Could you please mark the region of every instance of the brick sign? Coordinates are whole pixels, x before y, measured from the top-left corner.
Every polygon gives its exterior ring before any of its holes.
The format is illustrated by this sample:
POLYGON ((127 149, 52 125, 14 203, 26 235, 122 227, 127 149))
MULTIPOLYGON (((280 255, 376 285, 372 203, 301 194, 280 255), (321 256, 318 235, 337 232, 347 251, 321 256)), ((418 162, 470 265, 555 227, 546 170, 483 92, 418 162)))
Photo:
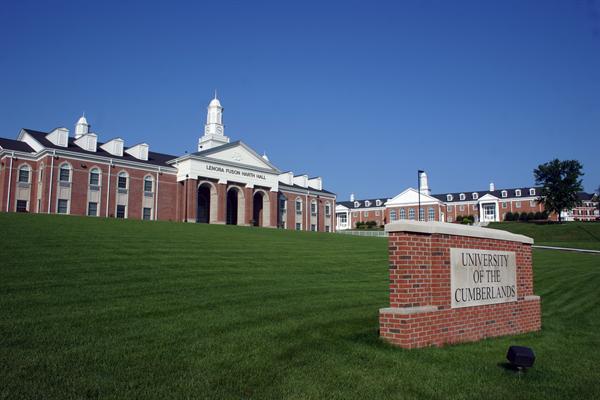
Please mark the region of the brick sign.
POLYGON ((451 289, 452 299, 451 308, 457 308, 517 301, 516 270, 516 252, 454 248, 450 248, 451 268, 451 289))

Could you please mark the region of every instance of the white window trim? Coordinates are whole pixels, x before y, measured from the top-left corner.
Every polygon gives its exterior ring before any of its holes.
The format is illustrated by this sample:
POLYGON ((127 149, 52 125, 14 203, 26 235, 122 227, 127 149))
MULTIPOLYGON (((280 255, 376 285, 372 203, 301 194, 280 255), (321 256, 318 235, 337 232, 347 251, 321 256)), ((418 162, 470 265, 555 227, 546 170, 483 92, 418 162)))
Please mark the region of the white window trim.
POLYGON ((72 165, 68 162, 65 161, 60 164, 58 170, 58 181, 61 182, 65 182, 72 183, 74 170, 73 169, 72 165), (67 166, 69 171, 69 175, 68 180, 65 181, 61 179, 61 170, 62 172, 64 166, 67 166))

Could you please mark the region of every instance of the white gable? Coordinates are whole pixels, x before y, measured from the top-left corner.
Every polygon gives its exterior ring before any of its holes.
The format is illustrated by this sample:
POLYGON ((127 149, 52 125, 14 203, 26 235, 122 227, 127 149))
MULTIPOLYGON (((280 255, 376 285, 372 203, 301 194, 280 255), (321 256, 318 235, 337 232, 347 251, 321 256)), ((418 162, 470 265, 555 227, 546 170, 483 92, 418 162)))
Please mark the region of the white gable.
POLYGON ((480 198, 479 197, 479 202, 488 201, 495 201, 500 200, 497 197, 488 193, 484 196, 480 198))
MULTIPOLYGON (((384 205, 387 207, 391 207, 404 206, 418 204, 419 200, 419 194, 417 190, 412 188, 407 189, 390 200, 384 205)), ((429 195, 421 194, 420 199, 421 204, 434 204, 441 203, 441 201, 429 195)))
MULTIPOLYGON (((210 153, 205 155, 205 157, 240 164, 266 169, 276 169, 275 167, 247 146, 242 143, 239 143, 234 146, 229 146, 219 151, 218 148, 211 149, 210 153)), ((201 151, 198 155, 203 155, 201 151)))

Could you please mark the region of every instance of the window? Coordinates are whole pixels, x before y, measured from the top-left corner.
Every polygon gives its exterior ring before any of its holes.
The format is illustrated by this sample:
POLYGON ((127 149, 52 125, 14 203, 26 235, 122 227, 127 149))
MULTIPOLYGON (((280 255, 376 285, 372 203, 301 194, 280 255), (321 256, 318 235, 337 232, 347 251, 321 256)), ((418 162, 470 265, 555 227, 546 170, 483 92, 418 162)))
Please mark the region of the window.
MULTIPOLYGON (((405 220, 406 218, 406 213, 405 209, 400 209, 400 214, 399 212, 400 220, 405 220)), ((413 217, 414 219, 414 214, 413 217)))
POLYGON ((535 196, 536 193, 535 188, 530 188, 529 191, 530 196, 535 196))
POLYGON ((380 216, 380 211, 375 211, 375 216, 380 216))
POLYGON ((331 214, 331 207, 330 203, 327 202, 325 206, 325 215, 329 217, 331 214))
POLYGON ((128 176, 126 172, 120 172, 118 175, 118 189, 127 189, 128 187, 128 176))
POLYGON ((409 220, 414 220, 415 218, 415 210, 412 208, 410 208, 409 211, 409 220))
POLYGON ((285 198, 281 198, 280 201, 280 208, 282 212, 286 212, 287 208, 287 202, 285 198))
POLYGON ((357 208, 360 206, 360 202, 356 201, 354 203, 354 207, 357 208))
POLYGON ((447 219, 448 222, 451 223, 453 222, 453 219, 450 215, 447 219))
POLYGON ((521 195, 521 191, 520 189, 516 189, 515 192, 515 196, 520 197, 521 195))
POLYGON ((302 214, 302 203, 301 199, 296 199, 295 204, 296 215, 297 214, 302 214))
POLYGON ((93 186, 99 186, 100 180, 100 170, 97 168, 92 168, 90 171, 89 180, 89 184, 93 186))
POLYGON ((368 218, 369 212, 365 211, 364 213, 363 211, 363 215, 366 219, 367 216, 368 218))
POLYGON ((338 214, 340 224, 346 224, 347 222, 347 214, 345 213, 342 213, 338 214))
POLYGON ((151 176, 146 176, 144 179, 144 192, 153 192, 153 180, 151 176))
POLYGON ((353 212, 352 215, 354 217, 358 217, 358 212, 353 212))
POLYGON ((519 201, 515 202, 516 209, 517 208, 521 208, 521 203, 522 202, 519 201))
POLYGON ((71 180, 71 168, 69 164, 65 163, 64 163, 60 166, 59 173, 59 181, 62 182, 70 182, 71 180))
POLYGON ((28 210, 27 211, 28 202, 25 200, 17 200, 16 205, 16 211, 19 212, 27 212, 28 210))
POLYGON ((311 203, 311 215, 315 216, 317 213, 317 204, 315 200, 314 199, 311 203))
POLYGON ((390 220, 393 221, 391 222, 396 221, 397 217, 397 215, 396 210, 391 210, 390 213, 390 220))
POLYGON ((451 201, 453 200, 453 196, 450 194, 448 194, 447 197, 447 201, 451 201))
POLYGON ((325 232, 330 232, 330 226, 328 225, 326 226, 325 227, 325 232))
POLYGON ((88 204, 88 208, 87 215, 90 216, 97 216, 97 211, 98 203, 96 202, 89 202, 88 204))
POLYGON ((120 218, 123 219, 125 218, 126 210, 126 206, 124 205, 117 205, 116 218, 120 218))
POLYGON ((419 219, 420 221, 424 221, 425 216, 424 218, 425 210, 422 208, 420 208, 419 211, 419 219))
POLYGON ((460 200, 465 200, 466 198, 465 194, 463 193, 462 192, 459 196, 460 200))
POLYGON ((381 200, 377 199, 379 200, 376 200, 376 206, 381 206, 382 203, 381 200))
POLYGON ((62 199, 60 199, 58 200, 57 213, 62 214, 67 214, 68 212, 68 200, 62 199))
POLYGON ((450 212, 453 210, 453 206, 452 205, 448 205, 447 207, 447 211, 450 212))
POLYGON ((153 219, 151 217, 152 213, 152 209, 148 207, 144 207, 143 210, 143 220, 149 220, 153 219))
POLYGON ((536 207, 536 202, 535 200, 531 200, 530 203, 530 207, 536 207))
POLYGON ((478 193, 472 193, 472 198, 473 200, 477 200, 478 198, 478 193))
POLYGON ((464 205, 460 205, 459 207, 459 211, 464 211, 464 205))
POLYGON ((301 223, 296 223, 295 226, 297 231, 300 231, 302 228, 301 223))
POLYGON ((477 205, 475 204, 473 204, 472 207, 473 210, 477 210, 477 205))
POLYGON ((504 198, 508 197, 508 194, 506 190, 502 190, 501 194, 502 198, 504 198))
POLYGON ((316 231, 316 225, 315 224, 311 224, 311 231, 316 231))
POLYGON ((507 208, 507 202, 502 202, 502 208, 505 209, 507 208))
POLYGON ((29 183, 30 175, 30 167, 27 165, 23 165, 19 168, 18 181, 20 183, 29 183))
POLYGON ((431 221, 435 221, 435 211, 433 207, 430 207, 428 210, 428 220, 431 221))
POLYGON ((371 202, 368 200, 366 200, 365 203, 365 207, 369 207, 371 206, 371 202))

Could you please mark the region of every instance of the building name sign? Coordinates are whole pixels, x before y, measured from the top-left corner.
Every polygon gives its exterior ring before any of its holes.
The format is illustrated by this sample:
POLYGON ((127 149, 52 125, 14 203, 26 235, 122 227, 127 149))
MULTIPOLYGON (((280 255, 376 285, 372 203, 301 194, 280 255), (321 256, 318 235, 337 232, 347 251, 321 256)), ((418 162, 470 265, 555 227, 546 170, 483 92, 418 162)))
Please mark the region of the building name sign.
POLYGON ((458 308, 517 301, 516 272, 516 257, 515 252, 454 248, 450 248, 451 266, 451 286, 452 308, 458 308))
POLYGON ((224 167, 207 164, 206 167, 207 170, 221 173, 225 173, 231 175, 243 176, 243 177, 255 179, 266 180, 266 176, 263 174, 256 173, 248 171, 245 171, 233 168, 228 167, 224 167))

